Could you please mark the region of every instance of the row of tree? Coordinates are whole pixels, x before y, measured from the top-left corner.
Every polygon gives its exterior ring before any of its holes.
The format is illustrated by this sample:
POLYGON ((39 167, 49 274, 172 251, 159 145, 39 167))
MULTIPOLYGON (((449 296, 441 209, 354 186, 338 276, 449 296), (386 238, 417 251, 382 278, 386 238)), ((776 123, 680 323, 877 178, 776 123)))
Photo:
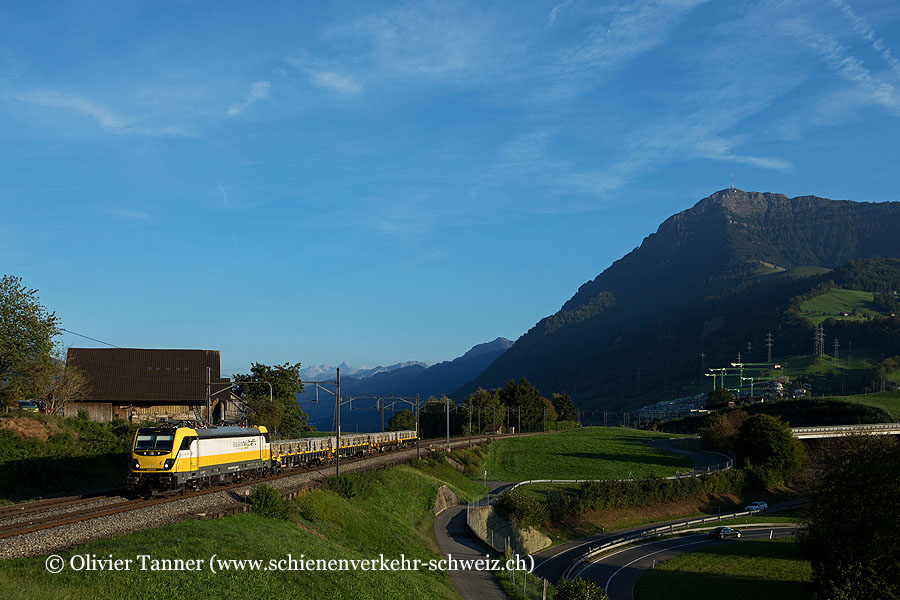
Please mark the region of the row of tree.
MULTIPOLYGON (((472 432, 482 432, 491 425, 509 429, 514 427, 522 431, 541 431, 560 421, 577 421, 577 412, 572 401, 567 394, 553 394, 551 399, 544 398, 538 389, 524 377, 520 381, 510 380, 505 386, 489 390, 481 388, 470 394, 458 405, 445 396, 439 398, 431 397, 423 403, 420 412, 420 426, 423 436, 430 437, 447 433, 446 412, 449 408, 450 434, 468 433, 470 422, 472 432)), ((410 409, 397 412, 390 420, 387 428, 393 431, 416 428, 415 415, 410 409)))

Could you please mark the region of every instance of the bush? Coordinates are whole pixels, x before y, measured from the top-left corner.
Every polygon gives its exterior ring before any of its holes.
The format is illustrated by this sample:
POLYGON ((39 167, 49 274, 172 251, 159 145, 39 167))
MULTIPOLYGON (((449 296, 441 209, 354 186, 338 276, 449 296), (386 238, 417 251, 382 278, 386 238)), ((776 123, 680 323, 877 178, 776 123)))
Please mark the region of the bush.
POLYGON ((280 494, 275 488, 268 484, 253 485, 249 498, 252 512, 268 518, 287 520, 291 517, 291 512, 289 504, 280 494))
POLYGON ((515 521, 523 528, 540 524, 546 520, 547 514, 545 507, 538 499, 520 489, 512 489, 503 493, 497 506, 500 514, 509 518, 515 521))
POLYGON ((760 467, 765 470, 765 476, 761 479, 770 485, 795 480, 801 473, 806 461, 805 451, 800 441, 794 437, 788 424, 775 417, 763 414, 750 417, 739 428, 735 442, 735 447, 739 458, 750 461, 753 467, 760 467))
POLYGON ((594 511, 645 506, 696 497, 708 494, 718 494, 739 493, 765 486, 760 483, 762 474, 733 470, 715 472, 697 477, 687 477, 676 479, 666 479, 652 476, 634 481, 609 480, 584 482, 574 494, 555 492, 548 494, 545 504, 545 514, 553 520, 560 520, 568 515, 594 511))
POLYGON ((593 582, 579 578, 574 580, 568 580, 564 579, 560 580, 557 586, 556 600, 608 600, 608 597, 601 586, 593 582))
POLYGON ((362 472, 360 473, 349 473, 338 476, 327 476, 323 478, 322 483, 323 489, 332 491, 347 499, 359 498, 364 499, 370 496, 374 489, 374 474, 370 472, 362 472))
POLYGON ((555 521, 560 521, 570 514, 574 513, 575 504, 573 496, 563 491, 550 491, 545 502, 547 515, 550 520, 555 521))

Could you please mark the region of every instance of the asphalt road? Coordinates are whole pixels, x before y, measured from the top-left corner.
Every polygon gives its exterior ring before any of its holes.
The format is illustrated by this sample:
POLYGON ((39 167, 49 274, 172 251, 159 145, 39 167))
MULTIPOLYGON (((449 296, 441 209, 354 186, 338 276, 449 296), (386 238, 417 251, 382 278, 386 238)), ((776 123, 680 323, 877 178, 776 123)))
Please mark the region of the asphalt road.
POLYGON ((713 546, 729 543, 740 543, 747 540, 769 539, 770 534, 774 537, 788 537, 794 535, 796 528, 792 526, 768 528, 759 530, 743 529, 741 539, 718 540, 710 538, 706 532, 662 540, 615 550, 595 561, 587 564, 573 574, 573 577, 581 577, 595 582, 604 587, 610 600, 633 600, 634 587, 640 577, 655 564, 682 554, 713 546))
MULTIPOLYGON (((466 504, 448 507, 434 518, 433 529, 435 538, 443 556, 451 556, 460 560, 473 560, 482 559, 487 555, 496 556, 496 552, 476 538, 469 530, 466 521, 466 504)), ((495 579, 492 573, 484 571, 462 570, 448 572, 452 587, 466 600, 508 600, 507 596, 495 579)), ((506 482, 486 482, 491 494, 496 494, 515 484, 506 482)))

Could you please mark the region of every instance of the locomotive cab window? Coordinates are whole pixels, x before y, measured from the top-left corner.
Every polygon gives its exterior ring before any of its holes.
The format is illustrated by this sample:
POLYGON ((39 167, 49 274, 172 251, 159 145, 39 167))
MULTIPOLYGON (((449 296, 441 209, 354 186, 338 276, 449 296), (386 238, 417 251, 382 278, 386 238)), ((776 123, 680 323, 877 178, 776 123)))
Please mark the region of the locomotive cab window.
POLYGON ((144 434, 138 433, 135 444, 135 451, 160 451, 171 452, 175 434, 151 433, 144 434))

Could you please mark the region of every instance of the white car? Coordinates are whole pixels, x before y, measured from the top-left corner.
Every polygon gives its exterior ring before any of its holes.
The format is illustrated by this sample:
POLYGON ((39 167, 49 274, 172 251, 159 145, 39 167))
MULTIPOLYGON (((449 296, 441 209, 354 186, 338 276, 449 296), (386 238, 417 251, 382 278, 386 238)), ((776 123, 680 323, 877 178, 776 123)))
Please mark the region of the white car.
POLYGON ((766 512, 768 507, 767 502, 754 502, 745 507, 745 511, 756 512, 766 512))

